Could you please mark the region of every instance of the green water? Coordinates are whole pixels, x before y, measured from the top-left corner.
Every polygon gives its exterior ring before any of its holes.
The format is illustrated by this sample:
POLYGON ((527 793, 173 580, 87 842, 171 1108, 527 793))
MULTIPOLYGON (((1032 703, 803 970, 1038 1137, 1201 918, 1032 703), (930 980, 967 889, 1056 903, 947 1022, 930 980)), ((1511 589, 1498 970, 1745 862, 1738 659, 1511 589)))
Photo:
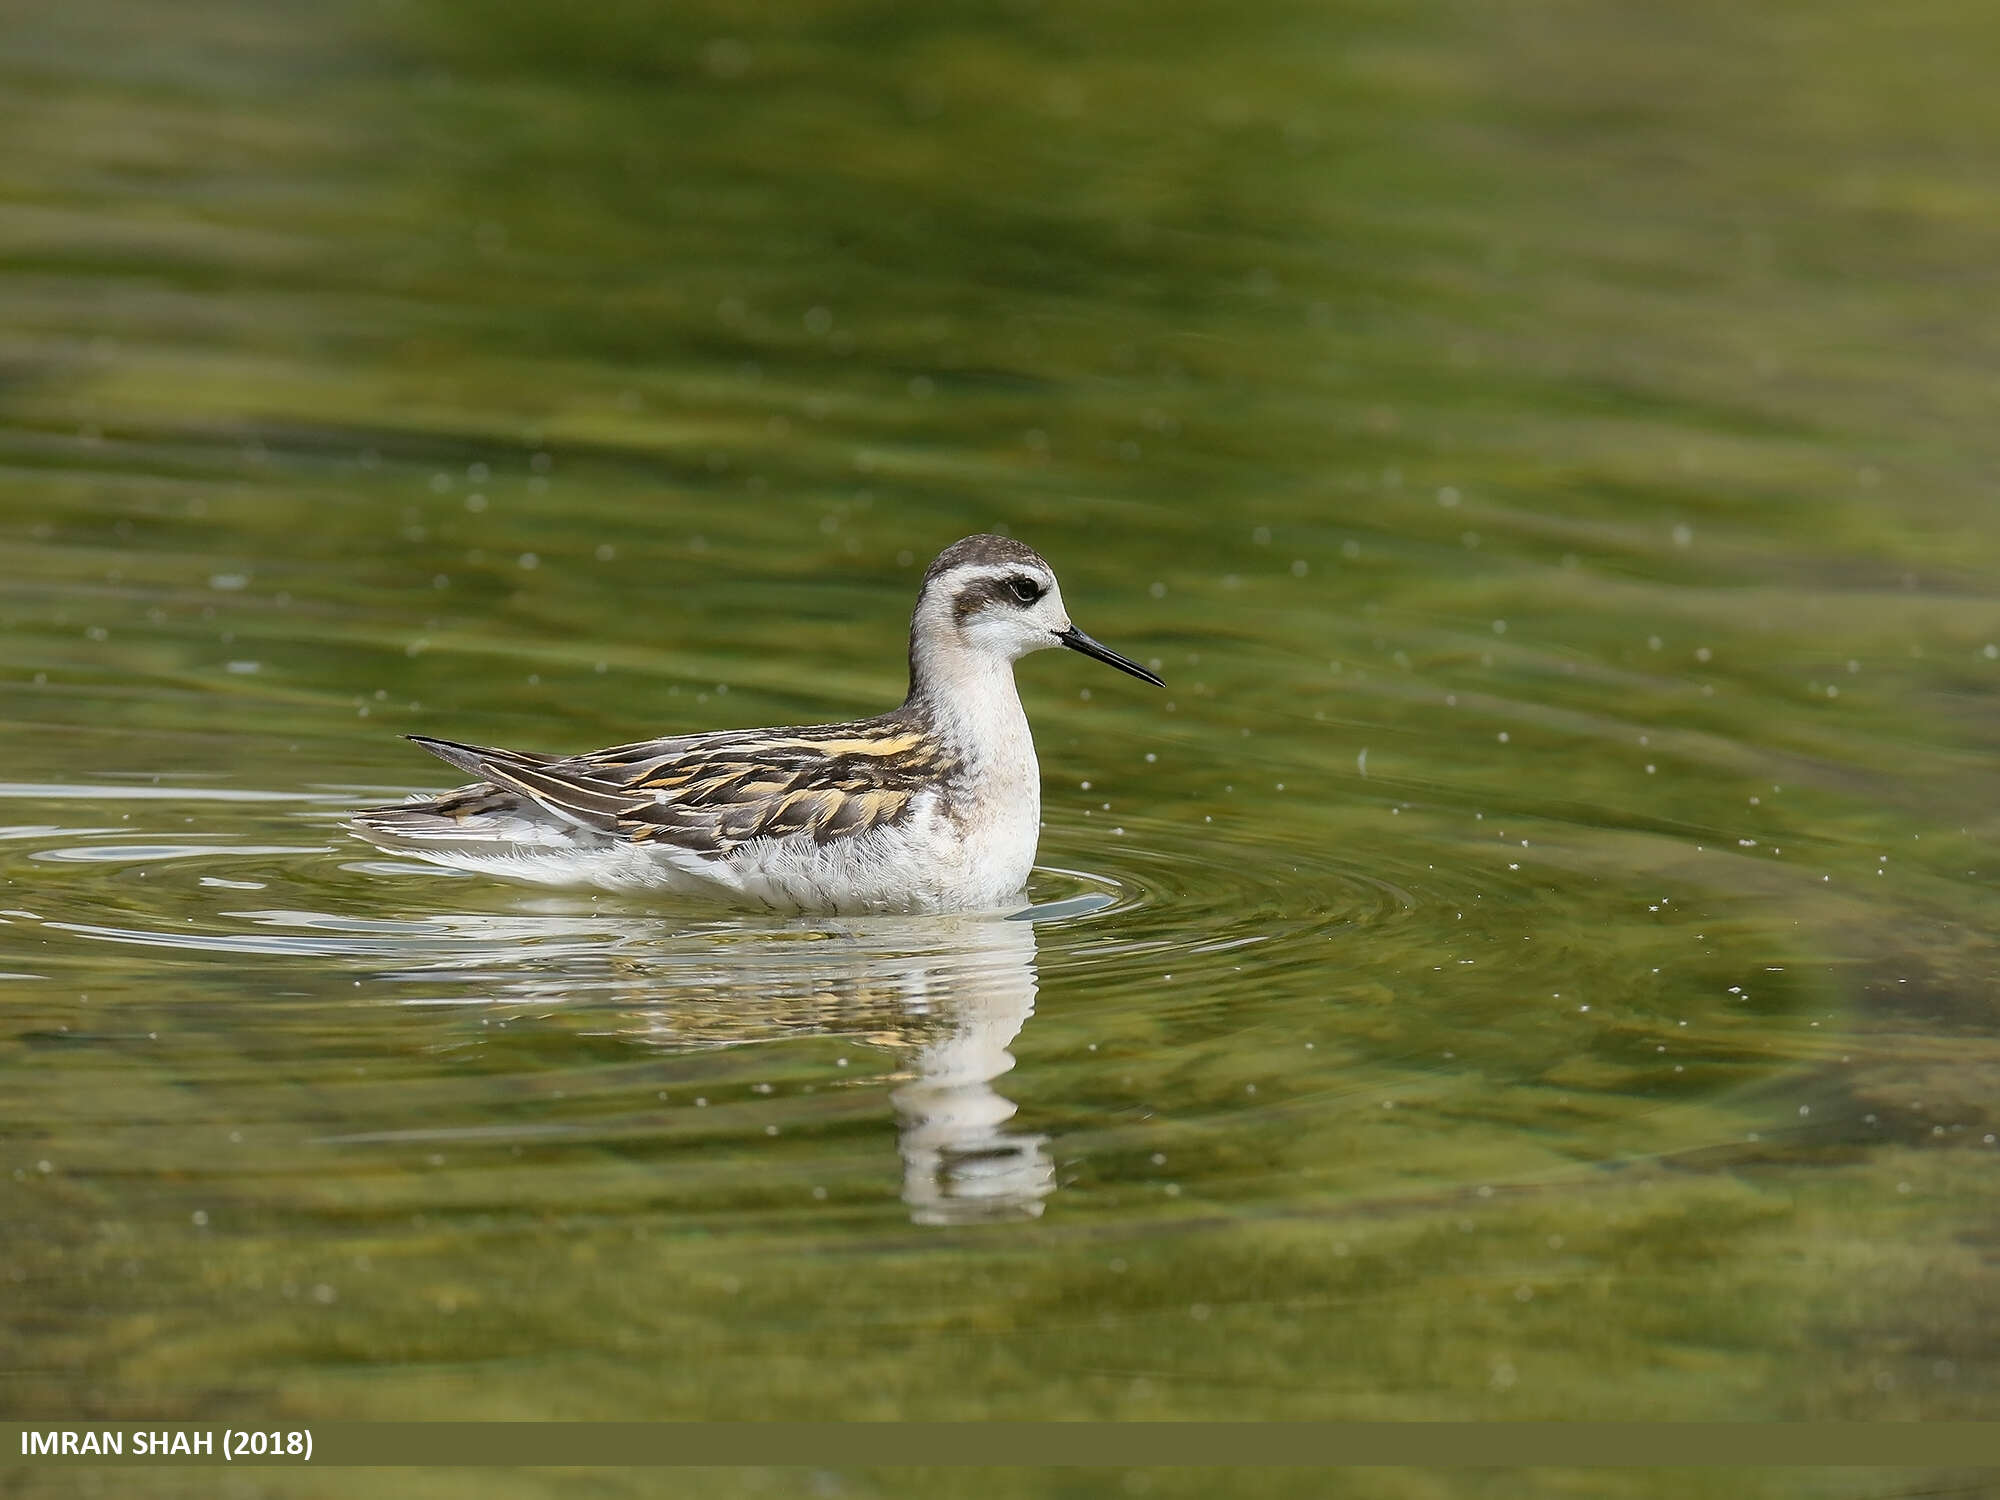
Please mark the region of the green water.
MULTIPOLYGON (((50 1418, 1993 1418, 2000 1395, 1993 840, 2000 831, 2000 430, 1993 426, 2000 110, 1985 70, 2000 24, 1958 6, 1379 5, 388 3, 158 7, 93 0, 0 33, 0 1191, 0 1410, 50 1418), (1035 920, 786 921, 501 885, 390 861, 337 831, 344 809, 451 781, 400 732, 567 752, 661 732, 864 715, 901 698, 907 609, 928 556, 975 529, 1007 529, 1053 560, 1079 625, 1166 675, 1164 694, 1069 656, 1021 664, 1046 782, 1035 920)), ((1541 1476, 1540 1493, 1878 1494, 1884 1477, 1828 1474, 1541 1476)), ((780 1472, 689 1480, 687 1493, 904 1493, 905 1478, 780 1472)), ((1138 1492, 1144 1476, 929 1476, 923 1494, 1138 1492)), ((1520 1480, 1441 1473, 1357 1480, 1372 1495, 1512 1494, 1520 1480)), ((1213 1494, 1212 1480, 1153 1475, 1150 1493, 1213 1494)))

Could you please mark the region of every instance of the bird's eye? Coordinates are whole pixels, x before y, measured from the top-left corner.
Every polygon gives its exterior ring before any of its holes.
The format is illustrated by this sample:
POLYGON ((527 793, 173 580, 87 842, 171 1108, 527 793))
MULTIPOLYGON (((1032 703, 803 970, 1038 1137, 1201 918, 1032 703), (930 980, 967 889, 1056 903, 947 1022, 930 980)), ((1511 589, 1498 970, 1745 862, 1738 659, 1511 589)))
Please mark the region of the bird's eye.
POLYGON ((1042 595, 1043 591, 1040 585, 1027 576, 1016 576, 1009 580, 1009 587, 1015 599, 1023 605, 1028 605, 1037 601, 1042 595))

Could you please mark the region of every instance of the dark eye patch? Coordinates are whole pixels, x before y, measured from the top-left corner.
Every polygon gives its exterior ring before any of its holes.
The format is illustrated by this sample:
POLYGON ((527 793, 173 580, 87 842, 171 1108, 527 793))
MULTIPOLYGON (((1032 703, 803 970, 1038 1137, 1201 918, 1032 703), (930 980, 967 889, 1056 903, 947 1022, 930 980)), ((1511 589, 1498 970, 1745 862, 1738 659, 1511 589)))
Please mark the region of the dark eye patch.
POLYGON ((1012 575, 1004 578, 988 578, 971 583, 964 587, 954 600, 953 609, 955 623, 962 626, 982 609, 1003 608, 1027 608, 1044 596, 1046 587, 1029 575, 1012 575))

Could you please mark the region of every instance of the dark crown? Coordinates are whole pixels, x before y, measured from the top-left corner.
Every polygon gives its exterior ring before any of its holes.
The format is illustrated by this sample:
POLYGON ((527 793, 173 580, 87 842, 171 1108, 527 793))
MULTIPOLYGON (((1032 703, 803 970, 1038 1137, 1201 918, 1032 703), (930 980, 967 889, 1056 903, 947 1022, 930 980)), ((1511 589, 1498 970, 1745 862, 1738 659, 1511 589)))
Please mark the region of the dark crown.
POLYGON ((957 541, 940 553, 926 571, 920 593, 941 575, 962 566, 1034 565, 1048 570, 1048 564, 1031 548, 1011 538, 988 534, 977 534, 957 541))

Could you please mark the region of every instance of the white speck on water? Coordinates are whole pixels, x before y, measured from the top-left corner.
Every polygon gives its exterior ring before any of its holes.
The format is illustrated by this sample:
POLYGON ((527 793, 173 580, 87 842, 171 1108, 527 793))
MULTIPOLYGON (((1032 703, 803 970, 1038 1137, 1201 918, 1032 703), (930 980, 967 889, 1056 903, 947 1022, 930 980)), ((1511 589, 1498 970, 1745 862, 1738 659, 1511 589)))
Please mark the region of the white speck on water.
POLYGON ((1497 736, 1498 742, 1503 744, 1510 743, 1510 734, 1506 731, 1500 731, 1497 736))
POLYGON ((229 661, 224 669, 231 674, 242 675, 254 674, 260 670, 261 663, 251 660, 229 661))

